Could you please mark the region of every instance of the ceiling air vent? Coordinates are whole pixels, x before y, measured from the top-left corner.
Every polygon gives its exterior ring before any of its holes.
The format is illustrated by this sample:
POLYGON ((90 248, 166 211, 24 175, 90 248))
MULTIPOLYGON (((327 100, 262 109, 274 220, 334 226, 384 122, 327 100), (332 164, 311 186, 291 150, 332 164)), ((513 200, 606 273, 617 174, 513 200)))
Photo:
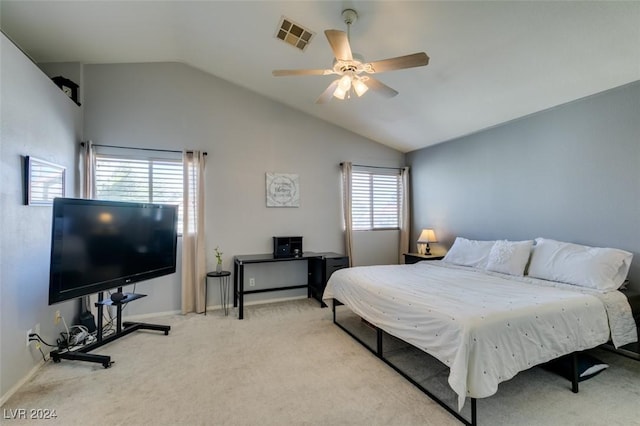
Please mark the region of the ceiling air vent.
POLYGON ((314 34, 313 32, 294 22, 290 18, 282 17, 276 33, 277 38, 303 51, 304 51, 313 38, 314 34))

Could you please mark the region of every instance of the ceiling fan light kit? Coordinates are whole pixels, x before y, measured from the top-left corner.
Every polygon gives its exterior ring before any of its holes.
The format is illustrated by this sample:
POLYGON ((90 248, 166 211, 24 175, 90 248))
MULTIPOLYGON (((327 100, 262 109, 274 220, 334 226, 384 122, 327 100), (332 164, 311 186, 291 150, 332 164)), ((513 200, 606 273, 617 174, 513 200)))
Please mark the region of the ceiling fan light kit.
POLYGON ((372 74, 427 65, 430 58, 423 52, 371 62, 365 62, 361 56, 352 52, 350 44, 350 27, 358 18, 357 12, 352 9, 345 9, 342 13, 343 20, 347 26, 347 32, 336 30, 325 30, 325 35, 334 54, 335 58, 331 69, 274 70, 272 74, 277 77, 282 76, 311 75, 328 75, 333 74, 338 76, 317 99, 315 103, 326 103, 333 97, 341 100, 350 99, 353 93, 360 98, 370 89, 388 98, 396 96, 398 92, 376 79, 362 74, 372 74))

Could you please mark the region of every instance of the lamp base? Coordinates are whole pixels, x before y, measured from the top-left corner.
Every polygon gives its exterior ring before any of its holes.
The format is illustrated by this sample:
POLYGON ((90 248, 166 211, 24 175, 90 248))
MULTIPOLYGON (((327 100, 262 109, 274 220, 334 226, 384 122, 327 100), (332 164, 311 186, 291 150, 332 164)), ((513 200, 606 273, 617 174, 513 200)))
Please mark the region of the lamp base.
POLYGON ((425 246, 424 253, 422 254, 427 255, 431 255, 429 244, 427 243, 425 246))

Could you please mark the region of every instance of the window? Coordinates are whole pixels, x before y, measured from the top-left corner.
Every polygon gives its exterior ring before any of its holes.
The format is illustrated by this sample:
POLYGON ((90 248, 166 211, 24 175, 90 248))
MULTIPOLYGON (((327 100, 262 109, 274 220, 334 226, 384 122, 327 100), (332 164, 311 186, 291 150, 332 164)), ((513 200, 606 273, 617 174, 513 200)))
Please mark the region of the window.
POLYGON ((183 165, 181 156, 178 152, 173 158, 129 157, 129 156, 95 153, 95 198, 106 200, 168 204, 179 204, 178 233, 182 233, 183 215, 183 165))
POLYGON ((400 215, 402 199, 401 180, 399 173, 390 173, 374 172, 363 170, 352 170, 352 221, 354 230, 366 230, 399 229, 400 223, 400 215))

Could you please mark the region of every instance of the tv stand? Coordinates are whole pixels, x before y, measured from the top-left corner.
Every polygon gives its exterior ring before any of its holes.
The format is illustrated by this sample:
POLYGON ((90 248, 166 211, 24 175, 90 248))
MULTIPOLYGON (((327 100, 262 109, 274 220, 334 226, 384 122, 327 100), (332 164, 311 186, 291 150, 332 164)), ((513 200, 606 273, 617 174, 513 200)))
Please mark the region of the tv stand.
MULTIPOLYGON (((87 353, 97 348, 138 330, 151 330, 164 332, 164 335, 168 335, 171 326, 134 322, 122 322, 122 309, 123 305, 131 301, 147 296, 143 294, 131 293, 125 293, 126 297, 118 302, 114 302, 110 299, 104 299, 104 292, 98 292, 98 301, 94 304, 98 309, 98 320, 96 336, 96 341, 72 351, 65 351, 55 350, 50 353, 51 358, 55 363, 59 363, 62 359, 77 360, 102 364, 104 368, 108 368, 112 365, 111 357, 107 355, 99 355, 87 353), (103 336, 103 316, 104 306, 116 306, 116 331, 106 337, 103 336)), ((122 288, 118 288, 118 292, 122 292, 122 288)))

